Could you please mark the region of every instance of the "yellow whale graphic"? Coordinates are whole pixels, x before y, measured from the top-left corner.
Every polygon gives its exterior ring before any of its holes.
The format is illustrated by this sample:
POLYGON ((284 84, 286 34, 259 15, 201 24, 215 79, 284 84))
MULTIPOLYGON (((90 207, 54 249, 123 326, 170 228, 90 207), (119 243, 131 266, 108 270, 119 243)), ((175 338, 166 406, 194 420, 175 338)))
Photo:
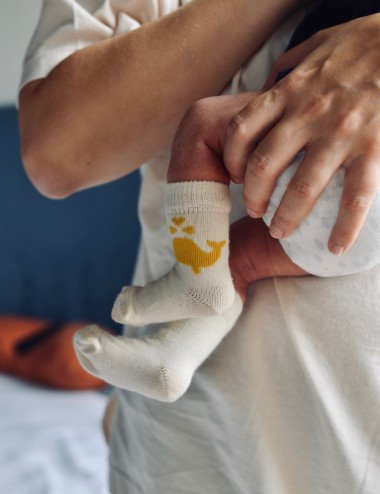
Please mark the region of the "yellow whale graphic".
POLYGON ((208 252, 201 249, 193 240, 188 238, 177 237, 173 239, 173 248, 177 261, 183 264, 190 266, 196 275, 200 274, 202 268, 207 268, 215 264, 218 260, 220 258, 222 249, 226 242, 222 241, 219 242, 207 240, 207 244, 212 250, 208 252))

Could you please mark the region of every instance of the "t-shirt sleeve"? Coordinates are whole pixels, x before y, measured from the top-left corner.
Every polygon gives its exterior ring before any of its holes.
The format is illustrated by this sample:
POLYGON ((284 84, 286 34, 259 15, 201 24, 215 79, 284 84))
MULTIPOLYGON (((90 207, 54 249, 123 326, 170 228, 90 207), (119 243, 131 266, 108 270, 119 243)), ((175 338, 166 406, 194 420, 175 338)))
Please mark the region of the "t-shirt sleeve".
POLYGON ((27 50, 24 61, 20 89, 30 81, 46 77, 53 68, 74 52, 92 44, 137 28, 143 24, 149 22, 178 8, 178 0, 43 0, 39 21, 27 50))

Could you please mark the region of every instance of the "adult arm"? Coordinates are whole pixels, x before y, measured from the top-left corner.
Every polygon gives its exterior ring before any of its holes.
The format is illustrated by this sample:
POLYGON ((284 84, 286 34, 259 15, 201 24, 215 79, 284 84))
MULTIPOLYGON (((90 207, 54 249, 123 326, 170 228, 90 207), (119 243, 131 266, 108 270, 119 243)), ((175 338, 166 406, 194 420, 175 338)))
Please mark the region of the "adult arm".
POLYGON ((26 171, 37 188, 47 196, 59 198, 81 189, 106 182, 125 175, 149 159, 171 139, 183 113, 194 101, 207 95, 217 94, 251 53, 255 51, 281 20, 301 1, 297 0, 195 0, 171 14, 144 25, 138 29, 97 43, 77 51, 62 62, 45 78, 31 82, 22 89, 20 96, 20 121, 22 153, 26 171))
POLYGON ((293 232, 311 210, 317 198, 337 168, 343 165, 346 169, 344 190, 338 218, 329 240, 329 249, 336 254, 342 253, 351 246, 361 228, 380 183, 380 14, 365 17, 319 32, 308 40, 280 57, 274 68, 264 92, 250 101, 230 122, 227 133, 224 156, 226 166, 236 181, 244 181, 244 194, 248 212, 253 217, 260 217, 264 214, 278 175, 287 167, 300 150, 306 150, 305 157, 282 200, 273 218, 271 232, 277 238, 284 238, 293 232), (281 81, 273 85, 277 72, 288 67, 294 67, 293 71, 281 81), (253 142, 259 143, 252 152, 253 142))

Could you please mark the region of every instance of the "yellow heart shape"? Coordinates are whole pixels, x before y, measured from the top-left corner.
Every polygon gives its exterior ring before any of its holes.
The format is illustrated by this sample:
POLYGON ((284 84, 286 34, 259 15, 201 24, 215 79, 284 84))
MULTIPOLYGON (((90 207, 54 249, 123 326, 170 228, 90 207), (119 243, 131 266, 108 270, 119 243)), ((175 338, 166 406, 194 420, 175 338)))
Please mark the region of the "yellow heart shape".
POLYGON ((176 226, 179 226, 184 223, 185 219, 184 217, 174 217, 173 216, 172 221, 176 226))

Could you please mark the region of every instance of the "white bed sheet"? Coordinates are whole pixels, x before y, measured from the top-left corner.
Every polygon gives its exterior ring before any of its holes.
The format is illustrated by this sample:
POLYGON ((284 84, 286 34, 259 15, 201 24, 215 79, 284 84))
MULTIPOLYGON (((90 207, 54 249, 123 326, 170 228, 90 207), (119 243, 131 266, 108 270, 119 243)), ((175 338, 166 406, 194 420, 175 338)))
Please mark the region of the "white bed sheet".
POLYGON ((108 397, 96 392, 65 392, 46 389, 0 374, 0 493, 15 494, 108 494, 107 449, 101 430, 101 420, 108 397))

